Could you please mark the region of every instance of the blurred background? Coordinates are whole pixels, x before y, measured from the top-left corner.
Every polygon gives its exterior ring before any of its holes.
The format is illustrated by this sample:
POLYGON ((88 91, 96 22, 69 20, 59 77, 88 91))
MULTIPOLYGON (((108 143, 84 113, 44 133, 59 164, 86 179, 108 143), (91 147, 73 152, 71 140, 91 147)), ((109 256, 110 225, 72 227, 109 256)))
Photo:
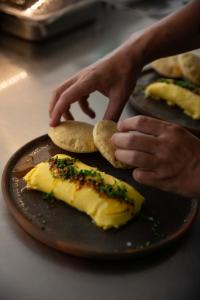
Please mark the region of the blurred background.
MULTIPOLYGON (((0 130, 2 149, 4 148, 2 161, 6 161, 12 153, 24 143, 38 136, 47 132, 48 124, 48 107, 52 92, 58 85, 76 72, 107 54, 128 38, 134 32, 149 26, 176 9, 185 5, 187 1, 159 1, 155 0, 139 1, 106 0, 102 1, 90 0, 0 0, 0 64, 1 68, 0 77, 0 130), (29 124, 23 127, 23 122, 29 124)), ((101 118, 107 103, 107 99, 98 93, 93 93, 90 98, 91 106, 93 106, 97 113, 96 119, 92 120, 82 113, 77 104, 72 105, 72 112, 78 120, 95 122, 101 118)), ((122 116, 129 116, 133 113, 126 106, 122 116)))

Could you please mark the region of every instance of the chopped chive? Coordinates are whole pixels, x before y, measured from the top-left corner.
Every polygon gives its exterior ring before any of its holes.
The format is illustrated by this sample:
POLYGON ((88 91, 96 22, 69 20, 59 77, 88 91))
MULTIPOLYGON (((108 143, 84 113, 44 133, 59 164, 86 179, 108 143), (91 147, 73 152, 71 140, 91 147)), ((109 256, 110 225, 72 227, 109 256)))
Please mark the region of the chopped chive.
MULTIPOLYGON (((116 180, 114 184, 106 184, 100 172, 93 170, 83 169, 79 170, 74 164, 77 160, 72 158, 61 159, 57 158, 52 158, 48 161, 50 166, 50 170, 54 178, 60 178, 64 180, 68 180, 72 181, 73 180, 79 182, 80 185, 84 184, 88 184, 93 186, 97 192, 104 194, 110 198, 114 198, 125 201, 130 202, 133 206, 133 202, 128 198, 127 191, 126 187, 122 184, 118 184, 116 180)), ((46 195, 45 198, 46 199, 54 195, 46 195)))

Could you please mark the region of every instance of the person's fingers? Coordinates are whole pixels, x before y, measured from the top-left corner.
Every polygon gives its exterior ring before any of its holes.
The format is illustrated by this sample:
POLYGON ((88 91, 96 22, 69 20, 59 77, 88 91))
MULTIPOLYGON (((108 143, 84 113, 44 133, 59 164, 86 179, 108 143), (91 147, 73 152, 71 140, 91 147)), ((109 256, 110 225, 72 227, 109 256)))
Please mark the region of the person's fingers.
POLYGON ((89 95, 94 90, 94 86, 92 81, 86 80, 88 81, 81 81, 80 84, 78 82, 73 85, 64 92, 62 94, 57 102, 54 107, 51 114, 50 126, 56 126, 59 122, 60 119, 64 112, 70 111, 69 110, 70 106, 73 102, 77 101, 83 97, 89 95))
POLYGON ((87 96, 83 97, 80 101, 79 99, 79 104, 83 112, 89 116, 89 117, 94 118, 95 118, 96 114, 95 113, 89 106, 88 100, 87 100, 89 96, 87 96))
POLYGON ((119 118, 125 105, 125 101, 122 101, 122 99, 119 94, 114 93, 110 98, 106 111, 103 118, 105 120, 109 120, 118 121, 119 118))
POLYGON ((156 162, 155 156, 154 156, 151 154, 139 151, 131 150, 117 149, 115 153, 116 158, 120 161, 124 163, 133 167, 136 167, 148 169, 148 170, 156 168, 157 160, 156 162))
POLYGON ((134 131, 131 131, 127 132, 122 132, 116 133, 112 136, 111 140, 117 148, 132 150, 137 150, 149 153, 156 153, 156 151, 158 147, 158 139, 154 136, 141 133, 134 131))
POLYGON ((49 105, 49 116, 51 117, 52 112, 54 108, 62 93, 67 89, 75 82, 76 78, 74 77, 70 79, 65 82, 57 88, 56 89, 53 93, 53 95, 49 105))
POLYGON ((151 186, 164 191, 177 191, 176 183, 174 179, 175 178, 169 179, 164 179, 160 178, 159 174, 155 172, 150 170, 146 170, 138 168, 134 169, 132 174, 134 179, 138 182, 145 185, 151 186))
POLYGON ((156 173, 156 172, 150 170, 146 170, 138 168, 134 169, 132 174, 134 179, 138 182, 142 184, 149 185, 149 186, 158 187, 160 183, 160 181, 156 173))
POLYGON ((64 112, 62 116, 63 116, 65 120, 74 120, 74 118, 70 111, 71 110, 68 110, 64 112))
POLYGON ((163 121, 149 117, 143 116, 136 116, 118 122, 118 130, 121 131, 131 131, 131 130, 135 131, 139 131, 143 133, 150 134, 155 136, 159 136, 163 131, 163 129, 166 125, 167 123, 163 121))

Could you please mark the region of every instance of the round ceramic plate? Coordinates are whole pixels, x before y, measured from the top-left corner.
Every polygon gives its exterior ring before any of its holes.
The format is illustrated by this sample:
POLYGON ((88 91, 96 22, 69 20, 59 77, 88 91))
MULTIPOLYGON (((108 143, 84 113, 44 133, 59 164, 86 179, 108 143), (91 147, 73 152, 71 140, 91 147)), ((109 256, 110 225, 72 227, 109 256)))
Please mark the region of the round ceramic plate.
POLYGON ((97 227, 86 214, 80 212, 64 203, 55 199, 46 200, 41 192, 25 189, 25 184, 22 177, 36 164, 51 157, 53 155, 60 153, 67 153, 53 144, 46 134, 26 144, 15 153, 8 162, 3 173, 2 182, 3 194, 6 202, 12 214, 16 220, 30 235, 49 246, 66 253, 84 257, 114 259, 134 257, 140 255, 151 253, 173 242, 179 238, 188 230, 195 218, 198 208, 198 201, 194 199, 189 199, 150 188, 140 185, 133 181, 130 170, 114 169, 98 152, 91 154, 69 154, 88 164, 128 182, 136 187, 144 196, 146 200, 141 213, 135 218, 119 229, 112 229, 105 231, 97 227))
POLYGON ((155 101, 144 96, 144 90, 145 86, 155 81, 159 78, 161 78, 161 76, 151 69, 146 69, 148 70, 143 71, 138 81, 135 89, 129 100, 133 108, 138 112, 142 114, 178 124, 182 126, 199 136, 200 134, 200 120, 194 120, 185 114, 183 112, 179 107, 167 105, 165 101, 155 101))

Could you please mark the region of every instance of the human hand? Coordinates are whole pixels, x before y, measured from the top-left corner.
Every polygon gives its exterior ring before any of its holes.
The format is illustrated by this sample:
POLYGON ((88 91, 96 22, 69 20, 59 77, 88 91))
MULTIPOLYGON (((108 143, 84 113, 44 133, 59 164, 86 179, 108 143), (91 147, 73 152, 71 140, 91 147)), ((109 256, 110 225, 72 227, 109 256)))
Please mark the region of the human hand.
POLYGON ((148 117, 142 116, 137 116, 118 122, 118 129, 120 132, 113 135, 112 141, 117 148, 116 153, 116 158, 121 161, 134 167, 133 174, 133 178, 140 183, 152 186, 163 190, 180 194, 184 196, 193 197, 200 197, 200 140, 180 126, 148 117))
POLYGON ((88 98, 91 93, 95 91, 98 91, 109 98, 109 102, 103 119, 119 120, 118 119, 130 94, 134 87, 134 84, 142 67, 139 63, 139 59, 136 57, 135 63, 130 63, 125 49, 121 49, 116 51, 79 72, 59 86, 55 91, 54 95, 49 107, 50 123, 51 126, 56 126, 63 115, 67 119, 74 119, 70 111, 70 105, 78 100, 80 106, 84 113, 91 117, 95 117, 95 112, 89 107, 88 98))

